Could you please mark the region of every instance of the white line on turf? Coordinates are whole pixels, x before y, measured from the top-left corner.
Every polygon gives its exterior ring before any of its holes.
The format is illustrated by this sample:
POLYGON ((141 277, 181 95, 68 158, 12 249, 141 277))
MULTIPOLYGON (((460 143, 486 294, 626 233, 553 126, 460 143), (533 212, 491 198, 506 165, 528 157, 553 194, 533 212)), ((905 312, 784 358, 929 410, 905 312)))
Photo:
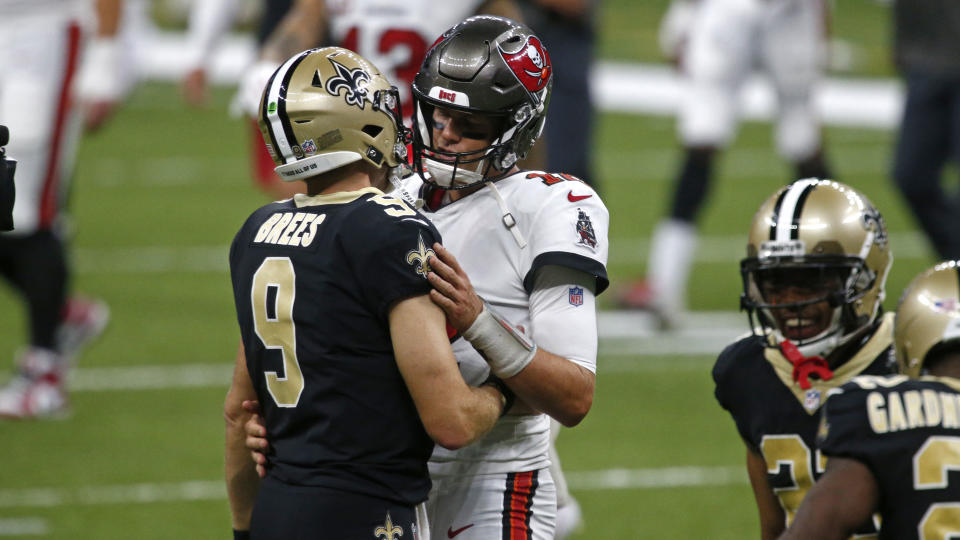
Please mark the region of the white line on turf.
MULTIPOLYGON (((73 488, 42 488, 0 489, 0 508, 53 507, 76 505, 92 505, 217 500, 226 498, 224 483, 220 480, 200 480, 177 483, 148 483, 96 486, 85 486, 73 488)), ((735 485, 747 483, 747 477, 742 467, 728 466, 700 467, 699 466, 632 469, 614 469, 594 471, 573 471, 565 473, 570 489, 577 490, 650 489, 735 485)))
MULTIPOLYGON (((77 271, 81 273, 102 274, 143 274, 185 272, 228 272, 228 246, 150 246, 111 248, 78 248, 74 250, 77 271)), ((742 258, 745 248, 745 237, 741 235, 701 236, 695 259, 697 263, 735 263, 742 258)), ((649 244, 646 239, 612 238, 611 243, 611 263, 624 264, 641 264, 646 261, 649 244)), ((896 246, 898 259, 918 259, 928 257, 930 252, 929 243, 919 231, 891 233, 891 243, 896 246)))
POLYGON ((47 523, 44 519, 25 517, 23 518, 0 518, 0 536, 11 536, 48 535, 50 531, 47 523))
MULTIPOLYGON (((740 314, 732 312, 709 312, 687 313, 682 329, 664 332, 654 330, 655 321, 649 314, 638 312, 601 312, 598 316, 598 327, 600 335, 600 373, 623 373, 708 370, 715 356, 728 344, 744 333, 747 319, 740 314)), ((214 364, 185 364, 97 367, 81 367, 71 371, 70 388, 77 392, 120 391, 181 388, 226 387, 229 383, 233 364, 218 363, 214 364)))

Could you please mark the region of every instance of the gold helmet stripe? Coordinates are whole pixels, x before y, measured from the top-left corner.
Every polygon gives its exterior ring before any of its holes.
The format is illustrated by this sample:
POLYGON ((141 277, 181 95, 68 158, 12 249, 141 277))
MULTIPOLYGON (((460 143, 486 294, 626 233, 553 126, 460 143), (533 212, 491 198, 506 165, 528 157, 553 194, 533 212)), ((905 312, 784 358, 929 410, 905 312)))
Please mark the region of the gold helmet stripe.
POLYGON ((295 141, 292 128, 286 116, 286 94, 290 79, 296 67, 311 51, 306 51, 289 59, 278 69, 269 82, 266 90, 267 94, 263 101, 264 117, 267 121, 271 138, 279 154, 286 164, 296 160, 292 150, 291 141, 295 141))
POLYGON ((799 239, 799 222, 805 201, 809 195, 815 188, 819 181, 815 179, 807 179, 794 182, 778 202, 778 211, 772 223, 771 239, 780 242, 799 239))

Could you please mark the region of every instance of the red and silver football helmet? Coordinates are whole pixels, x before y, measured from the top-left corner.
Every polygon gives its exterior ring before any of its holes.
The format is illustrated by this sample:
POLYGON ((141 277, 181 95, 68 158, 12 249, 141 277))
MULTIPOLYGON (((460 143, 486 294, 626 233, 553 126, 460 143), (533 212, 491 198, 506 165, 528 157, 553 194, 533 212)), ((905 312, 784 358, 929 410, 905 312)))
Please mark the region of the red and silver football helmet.
POLYGON ((502 178, 532 148, 543 129, 552 83, 552 67, 549 56, 541 41, 528 27, 509 19, 493 16, 473 16, 447 30, 430 49, 412 86, 414 101, 414 165, 416 170, 430 173, 423 178, 428 182, 449 189, 462 189, 481 182, 502 178), (438 149, 433 139, 434 109, 438 107, 489 117, 495 122, 495 134, 489 145, 475 153, 445 152, 438 149))

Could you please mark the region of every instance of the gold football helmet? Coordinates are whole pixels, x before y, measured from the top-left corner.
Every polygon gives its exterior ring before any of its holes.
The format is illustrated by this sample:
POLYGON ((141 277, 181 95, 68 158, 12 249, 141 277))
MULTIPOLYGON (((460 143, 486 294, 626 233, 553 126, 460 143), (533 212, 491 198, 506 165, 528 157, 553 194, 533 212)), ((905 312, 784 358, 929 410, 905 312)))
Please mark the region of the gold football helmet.
POLYGON ((277 166, 275 170, 283 180, 294 181, 316 175, 362 159, 378 167, 384 166, 395 167, 405 161, 409 132, 403 127, 397 88, 391 85, 373 64, 352 51, 337 46, 304 51, 290 58, 274 72, 264 90, 259 109, 259 126, 270 154, 277 166))
POLYGON ((752 325, 766 335, 770 346, 777 346, 789 338, 805 356, 825 356, 872 324, 877 318, 884 295, 884 286, 892 259, 885 224, 879 212, 862 194, 846 185, 831 180, 803 179, 783 187, 765 201, 753 218, 747 246, 747 257, 740 262, 743 285, 741 308, 747 310, 752 325), (792 300, 785 290, 799 290, 792 300), (810 313, 820 307, 821 317, 810 313))
POLYGON ((948 347, 960 347, 960 271, 957 260, 939 264, 915 277, 905 290, 898 303, 894 333, 897 359, 901 372, 911 377, 917 377, 936 353, 948 347))

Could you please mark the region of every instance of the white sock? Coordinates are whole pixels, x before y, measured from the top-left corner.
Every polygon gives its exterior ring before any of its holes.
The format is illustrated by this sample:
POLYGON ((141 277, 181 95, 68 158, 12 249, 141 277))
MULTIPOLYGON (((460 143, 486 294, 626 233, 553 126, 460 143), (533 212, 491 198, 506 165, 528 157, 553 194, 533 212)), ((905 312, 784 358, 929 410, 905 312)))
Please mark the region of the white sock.
POLYGON ((648 279, 653 292, 653 305, 665 312, 674 315, 684 312, 686 305, 686 291, 694 254, 697 242, 697 230, 693 224, 675 219, 669 219, 660 222, 655 229, 652 239, 648 264, 648 279))

